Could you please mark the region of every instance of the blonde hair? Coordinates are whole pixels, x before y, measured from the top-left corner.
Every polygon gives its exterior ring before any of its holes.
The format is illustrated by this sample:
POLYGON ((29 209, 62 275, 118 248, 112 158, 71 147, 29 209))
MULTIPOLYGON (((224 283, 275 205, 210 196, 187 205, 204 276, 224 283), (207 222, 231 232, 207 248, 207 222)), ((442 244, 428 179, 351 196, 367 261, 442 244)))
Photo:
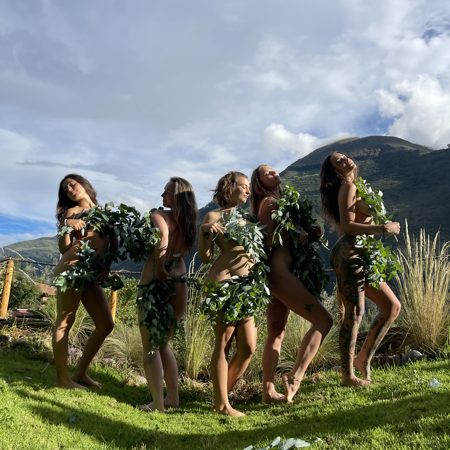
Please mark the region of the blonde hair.
MULTIPOLYGON (((273 192, 269 191, 262 183, 259 177, 260 173, 260 169, 265 166, 270 167, 266 164, 260 164, 253 172, 251 178, 251 184, 250 188, 251 194, 250 193, 251 210, 253 215, 257 215, 258 208, 261 201, 264 197, 272 197, 274 196, 273 192)), ((278 194, 277 199, 282 192, 282 188, 280 184, 278 187, 278 194)))
POLYGON ((244 174, 240 172, 236 171, 230 171, 225 175, 220 178, 214 191, 213 196, 213 200, 222 208, 226 207, 230 201, 237 182, 238 178, 243 177, 248 180, 248 177, 244 174))
POLYGON ((195 244, 197 232, 198 209, 194 190, 191 184, 186 180, 180 177, 171 177, 170 181, 174 183, 174 201, 175 205, 172 209, 174 216, 184 235, 185 249, 190 252, 195 244))

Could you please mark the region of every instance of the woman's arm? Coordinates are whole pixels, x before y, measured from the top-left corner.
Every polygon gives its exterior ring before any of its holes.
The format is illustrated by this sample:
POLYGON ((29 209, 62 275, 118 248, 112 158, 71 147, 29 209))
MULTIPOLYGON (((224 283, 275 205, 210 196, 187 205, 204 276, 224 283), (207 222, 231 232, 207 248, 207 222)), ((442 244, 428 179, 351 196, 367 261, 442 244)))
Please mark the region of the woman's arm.
POLYGON ((202 263, 207 264, 210 262, 214 254, 214 243, 212 240, 217 233, 223 233, 226 228, 220 225, 217 221, 220 217, 220 213, 208 213, 204 218, 202 223, 200 227, 199 236, 199 253, 202 263), (209 237, 206 236, 206 233, 209 233, 209 237))
POLYGON ((364 224, 355 222, 355 207, 357 195, 357 189, 354 183, 346 182, 340 187, 338 195, 338 202, 341 227, 342 232, 351 236, 364 235, 385 234, 398 234, 400 228, 398 222, 391 222, 384 224, 364 224))
POLYGON ((151 215, 151 220, 154 227, 159 228, 161 235, 161 240, 156 244, 154 248, 155 262, 155 276, 159 281, 165 282, 169 277, 169 275, 165 268, 165 265, 169 240, 169 230, 168 226, 164 217, 160 211, 154 211, 151 215))
MULTIPOLYGON (((268 197, 261 209, 261 214, 259 220, 262 225, 266 225, 264 230, 268 235, 265 240, 264 244, 266 248, 272 248, 280 245, 278 237, 273 241, 273 234, 276 227, 276 223, 274 219, 272 219, 272 213, 277 210, 277 200, 272 197, 268 197)), ((303 245, 307 242, 308 238, 308 234, 301 227, 297 226, 298 229, 301 229, 301 235, 298 241, 303 245)), ((280 233, 283 241, 289 239, 291 235, 289 230, 284 230, 280 233)))
MULTIPOLYGON (((74 215, 73 207, 67 211, 62 220, 62 225, 66 225, 74 229, 74 231, 78 231, 86 227, 86 223, 80 219, 70 219, 69 217, 74 215)), ((66 234, 60 238, 58 244, 60 253, 63 254, 73 245, 73 236, 74 232, 69 233, 71 234, 66 234)))

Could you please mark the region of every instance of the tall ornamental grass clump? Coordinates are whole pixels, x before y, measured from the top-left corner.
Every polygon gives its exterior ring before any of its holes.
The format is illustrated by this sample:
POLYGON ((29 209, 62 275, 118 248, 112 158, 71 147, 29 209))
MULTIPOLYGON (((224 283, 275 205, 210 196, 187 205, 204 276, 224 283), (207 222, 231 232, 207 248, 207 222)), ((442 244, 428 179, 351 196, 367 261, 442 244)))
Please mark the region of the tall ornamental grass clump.
POLYGON ((188 378, 195 380, 201 371, 207 373, 213 349, 213 344, 214 340, 213 331, 207 317, 199 311, 199 305, 205 298, 203 286, 210 266, 202 264, 196 272, 193 268, 194 257, 189 268, 189 277, 197 280, 197 284, 192 284, 189 289, 189 295, 187 307, 173 345, 174 350, 179 366, 185 373, 188 378))
POLYGON ((402 310, 397 323, 406 330, 405 344, 415 349, 427 350, 441 348, 449 337, 448 330, 450 322, 450 304, 448 299, 450 276, 450 263, 449 258, 450 242, 445 242, 441 245, 438 232, 433 239, 425 234, 425 230, 421 229, 419 239, 411 238, 408 231, 408 226, 406 222, 405 246, 404 250, 398 249, 399 261, 403 270, 403 274, 398 274, 395 278, 402 304, 402 310))

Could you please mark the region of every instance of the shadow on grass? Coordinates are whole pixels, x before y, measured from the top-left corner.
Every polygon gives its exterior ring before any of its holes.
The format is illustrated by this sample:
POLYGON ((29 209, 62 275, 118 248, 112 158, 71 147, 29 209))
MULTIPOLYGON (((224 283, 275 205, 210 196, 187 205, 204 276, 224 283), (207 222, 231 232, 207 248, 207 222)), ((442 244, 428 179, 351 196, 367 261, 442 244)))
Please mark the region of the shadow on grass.
MULTIPOLYGON (((239 449, 280 435, 301 437, 318 436, 324 439, 328 438, 337 443, 343 435, 362 433, 362 440, 370 430, 388 425, 394 428, 390 432, 400 433, 404 436, 418 432, 418 421, 420 421, 420 433, 430 436, 434 433, 450 433, 450 426, 448 419, 448 404, 450 404, 450 392, 443 392, 418 395, 394 401, 390 404, 382 403, 351 409, 343 409, 328 414, 316 413, 307 418, 300 418, 297 411, 301 405, 290 405, 282 410, 268 411, 266 423, 262 424, 253 423, 253 430, 241 430, 233 429, 241 420, 199 413, 204 421, 216 421, 214 431, 218 436, 220 446, 206 446, 204 434, 191 431, 188 417, 180 424, 179 414, 154 415, 138 411, 142 416, 142 423, 151 428, 145 429, 127 422, 102 416, 101 413, 88 412, 73 405, 68 408, 64 403, 49 399, 39 394, 30 394, 24 390, 17 389, 16 394, 35 401, 27 406, 32 413, 41 417, 43 422, 76 430, 93 438, 99 442, 108 443, 129 448, 143 443, 163 449, 171 449, 180 444, 186 449, 219 448, 224 450, 239 449), (176 432, 160 431, 160 423, 164 420, 164 428, 170 425, 171 415, 175 415, 173 422, 176 432), (275 416, 284 416, 283 424, 271 425, 271 419, 275 416), (79 417, 77 422, 69 424, 68 420, 73 413, 79 417), (423 418, 435 418, 429 421, 422 421, 423 418)), ((182 414, 190 413, 183 407, 178 412, 182 414)), ((250 412, 249 419, 240 419, 245 421, 256 417, 250 412)))

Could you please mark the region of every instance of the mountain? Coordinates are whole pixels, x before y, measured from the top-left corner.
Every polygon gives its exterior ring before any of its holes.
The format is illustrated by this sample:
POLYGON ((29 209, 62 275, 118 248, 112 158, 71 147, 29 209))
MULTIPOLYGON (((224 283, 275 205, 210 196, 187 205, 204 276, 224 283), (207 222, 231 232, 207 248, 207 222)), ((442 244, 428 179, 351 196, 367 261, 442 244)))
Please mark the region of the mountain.
MULTIPOLYGON (((371 136, 363 138, 348 138, 317 149, 292 164, 280 173, 284 183, 294 185, 299 192, 313 202, 318 220, 324 227, 331 247, 337 239, 337 234, 326 224, 324 225, 321 216, 319 187, 320 183, 319 175, 321 163, 330 152, 338 151, 350 155, 359 166, 359 174, 375 189, 383 191, 385 204, 389 214, 394 214, 393 221, 399 221, 403 228, 407 218, 410 232, 417 236, 421 228, 425 228, 426 232, 433 235, 440 229, 442 240, 450 240, 450 213, 442 199, 450 190, 450 178, 448 174, 450 167, 450 149, 434 150, 395 137, 385 136, 371 136)), ((44 262, 52 262, 59 259, 56 237, 19 242, 8 246, 25 257, 44 262)), ((141 271, 142 264, 137 265, 130 260, 112 267, 116 269, 125 268, 132 271, 141 271)), ((216 204, 212 202, 199 210, 199 224, 207 212, 217 208, 216 204)), ((329 267, 327 252, 322 252, 325 266, 329 267)), ((188 256, 185 261, 189 263, 192 258, 188 256)), ((199 263, 198 255, 196 261, 196 267, 199 263)))

